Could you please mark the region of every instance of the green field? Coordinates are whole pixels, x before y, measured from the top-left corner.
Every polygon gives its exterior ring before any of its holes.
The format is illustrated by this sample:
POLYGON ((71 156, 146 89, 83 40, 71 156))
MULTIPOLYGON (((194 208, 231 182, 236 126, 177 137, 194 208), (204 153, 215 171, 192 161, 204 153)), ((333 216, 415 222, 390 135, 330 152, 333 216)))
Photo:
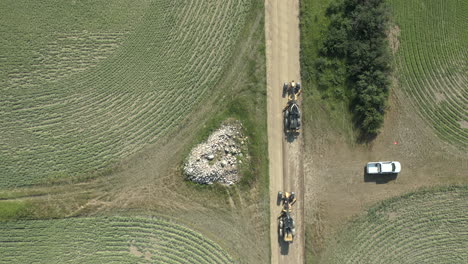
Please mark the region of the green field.
POLYGON ((359 218, 343 229, 342 233, 337 236, 323 257, 323 263, 359 263, 363 264, 392 263, 468 263, 468 257, 468 205, 468 186, 412 193, 385 201, 379 205, 368 210, 367 214, 359 218))
POLYGON ((468 45, 468 2, 463 0, 450 0, 446 1, 430 0, 416 0, 412 1, 398 0, 391 0, 390 3, 395 21, 400 30, 399 43, 399 48, 396 54, 396 64, 400 85, 422 115, 434 128, 437 134, 445 140, 462 148, 466 148, 468 144, 468 45))
POLYGON ((29 0, 0 2, 0 120, 0 188, 37 184, 89 173, 110 166, 174 131, 201 105, 204 99, 222 91, 223 87, 217 85, 231 58, 251 5, 249 1, 216 0, 204 1, 123 0, 110 5, 107 1, 80 1, 45 3, 29 0))
POLYGON ((199 234, 185 227, 164 220, 145 218, 113 217, 107 218, 100 217, 96 218, 78 218, 58 220, 24 221, 0 223, 0 263, 149 263, 234 263, 229 255, 213 242, 199 234))
MULTIPOLYGON (((392 36, 390 42, 394 52, 394 74, 398 83, 399 89, 403 90, 419 113, 442 139, 458 147, 466 149, 468 142, 468 51, 466 43, 468 43, 468 2, 461 0, 440 1, 436 0, 417 0, 413 1, 397 0, 388 0, 394 25, 390 31, 392 36)), ((324 14, 331 0, 301 0, 301 76, 307 87, 317 87, 314 63, 318 57, 318 49, 323 39, 323 30, 329 23, 324 14)), ((319 91, 320 98, 327 103, 332 120, 339 124, 349 110, 337 103, 334 94, 329 92, 319 91)), ((319 97, 314 95, 316 102, 319 97)), ((343 127, 347 129, 345 125, 337 125, 343 127)), ((314 103, 305 101, 310 105, 314 103)), ((341 87, 335 87, 338 91, 341 87)))

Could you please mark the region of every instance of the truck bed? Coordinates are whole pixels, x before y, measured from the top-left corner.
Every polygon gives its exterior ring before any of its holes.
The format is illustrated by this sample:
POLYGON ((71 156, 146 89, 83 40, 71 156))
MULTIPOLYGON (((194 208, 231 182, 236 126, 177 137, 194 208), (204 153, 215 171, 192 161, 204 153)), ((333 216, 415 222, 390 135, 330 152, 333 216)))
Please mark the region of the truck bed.
POLYGON ((376 163, 369 163, 367 166, 367 173, 372 174, 376 174, 380 173, 380 164, 376 163))

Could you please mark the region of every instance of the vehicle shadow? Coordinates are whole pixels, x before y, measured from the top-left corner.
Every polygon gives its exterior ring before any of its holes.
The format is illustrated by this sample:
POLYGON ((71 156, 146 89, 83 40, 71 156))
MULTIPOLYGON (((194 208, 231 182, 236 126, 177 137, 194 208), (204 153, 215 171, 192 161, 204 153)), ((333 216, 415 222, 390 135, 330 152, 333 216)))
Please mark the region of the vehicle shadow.
POLYGON ((287 85, 286 82, 283 86, 282 93, 282 98, 285 98, 287 93, 287 85))
POLYGON ((364 168, 364 182, 374 182, 377 184, 385 184, 391 181, 397 180, 396 179, 398 175, 397 173, 387 174, 380 175, 376 174, 367 174, 366 172, 366 168, 364 168))
POLYGON ((277 202, 276 202, 278 206, 281 205, 281 200, 282 202, 281 197, 278 193, 277 198, 277 202))
POLYGON ((283 255, 288 255, 289 253, 289 243, 284 241, 279 235, 278 233, 278 242, 280 246, 280 254, 283 255))
POLYGON ((289 132, 285 130, 284 133, 285 133, 285 137, 288 143, 291 143, 295 141, 300 134, 299 132, 289 132))

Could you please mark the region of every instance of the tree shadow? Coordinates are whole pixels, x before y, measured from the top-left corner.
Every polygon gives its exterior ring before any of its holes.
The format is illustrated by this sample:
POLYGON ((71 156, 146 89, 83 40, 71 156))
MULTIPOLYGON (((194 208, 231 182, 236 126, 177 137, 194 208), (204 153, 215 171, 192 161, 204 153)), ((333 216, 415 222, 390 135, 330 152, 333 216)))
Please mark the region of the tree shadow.
MULTIPOLYGON (((360 144, 366 144, 370 143, 376 138, 378 134, 369 134, 365 133, 362 131, 360 131, 358 136, 357 139, 357 143, 360 144)), ((361 129, 360 128, 359 126, 355 124, 355 128, 357 129, 361 129)))
POLYGON ((374 182, 377 184, 385 184, 391 181, 397 180, 396 179, 398 175, 397 173, 385 174, 380 174, 382 175, 376 174, 368 174, 366 173, 366 169, 364 166, 364 182, 374 182))

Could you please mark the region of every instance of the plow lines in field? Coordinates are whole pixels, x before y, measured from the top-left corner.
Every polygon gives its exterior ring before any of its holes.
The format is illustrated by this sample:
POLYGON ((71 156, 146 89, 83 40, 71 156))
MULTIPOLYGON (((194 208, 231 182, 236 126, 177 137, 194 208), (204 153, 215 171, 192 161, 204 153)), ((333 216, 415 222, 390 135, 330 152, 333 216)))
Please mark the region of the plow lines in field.
POLYGON ((368 215, 358 219, 348 226, 336 240, 325 256, 325 263, 367 263, 371 264, 386 263, 466 263, 468 259, 468 253, 466 249, 468 245, 468 216, 466 212, 468 208, 468 189, 467 186, 438 191, 429 191, 411 194, 384 202, 380 206, 368 210, 368 215))
POLYGON ((0 263, 149 263, 233 263, 232 259, 216 244, 197 233, 182 226, 162 220, 145 218, 112 217, 110 218, 80 218, 56 220, 26 221, 7 223, 0 223, 0 263))
POLYGON ((459 147, 466 149, 468 145, 468 51, 467 45, 468 37, 467 26, 468 2, 460 0, 439 1, 435 0, 425 1, 420 0, 414 1, 390 0, 396 20, 401 30, 400 47, 397 53, 397 66, 400 76, 401 85, 417 107, 424 118, 429 121, 441 138, 459 147))
MULTIPOLYGON (((35 13, 21 15, 31 19, 11 22, 11 17, 0 18, 0 22, 9 25, 1 29, 3 38, 0 42, 0 49, 4 51, 0 55, 0 135, 0 188, 40 183, 52 179, 78 175, 99 169, 141 150, 143 146, 154 142, 163 135, 175 130, 206 97, 223 88, 216 86, 223 71, 227 66, 250 6, 249 1, 194 0, 188 1, 125 1, 116 6, 109 6, 102 1, 97 1, 92 4, 98 12, 87 6, 53 6, 39 5, 35 13), (66 13, 82 7, 83 21, 54 21, 66 13), (102 21, 102 15, 110 13, 109 17, 102 21), (37 18, 37 25, 29 22, 37 18), (57 13, 55 18, 49 13, 57 13), (127 4, 129 9, 121 8, 127 4)), ((21 13, 23 5, 38 5, 34 1, 24 0, 10 6, 11 13, 21 13)))

